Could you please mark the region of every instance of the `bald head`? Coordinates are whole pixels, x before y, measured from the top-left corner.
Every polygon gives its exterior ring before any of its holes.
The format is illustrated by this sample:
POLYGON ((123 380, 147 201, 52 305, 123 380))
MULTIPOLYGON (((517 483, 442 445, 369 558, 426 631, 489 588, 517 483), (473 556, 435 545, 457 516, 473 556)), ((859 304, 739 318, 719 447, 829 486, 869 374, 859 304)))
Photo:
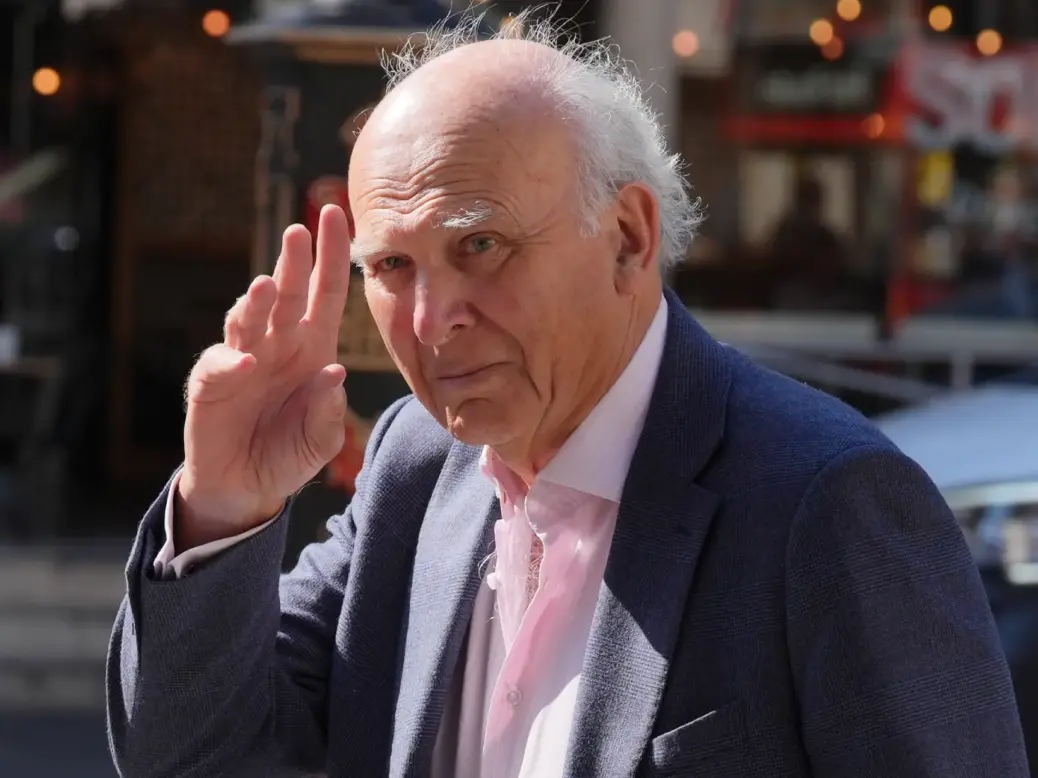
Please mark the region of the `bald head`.
MULTIPOLYGON (((417 68, 392 90, 387 101, 395 95, 414 92, 467 98, 474 102, 506 108, 512 100, 544 99, 551 79, 548 75, 577 65, 568 55, 542 43, 516 39, 492 39, 463 45, 444 54, 417 68)), ((558 105, 545 100, 541 109, 557 109, 558 105)))
POLYGON ((448 157, 467 160, 467 167, 479 162, 500 170, 511 162, 533 178, 553 177, 552 188, 574 187, 572 164, 576 143, 556 101, 552 99, 540 74, 566 66, 568 58, 543 44, 520 40, 489 40, 462 46, 417 69, 386 96, 370 116, 355 145, 351 161, 351 192, 357 176, 384 170, 386 166, 401 167, 405 159, 411 162, 408 176, 417 175, 429 164, 449 162, 448 157))

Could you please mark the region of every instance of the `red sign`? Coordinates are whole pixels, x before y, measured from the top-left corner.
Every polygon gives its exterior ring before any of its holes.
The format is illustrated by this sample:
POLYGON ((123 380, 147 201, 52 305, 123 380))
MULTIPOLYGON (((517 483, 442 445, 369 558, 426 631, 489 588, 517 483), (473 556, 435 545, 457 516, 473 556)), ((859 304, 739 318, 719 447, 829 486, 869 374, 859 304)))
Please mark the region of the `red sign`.
POLYGON ((305 207, 305 224, 316 240, 320 213, 323 207, 330 204, 340 206, 344 211, 347 217, 351 237, 355 236, 355 228, 349 204, 347 179, 339 176, 323 176, 313 181, 307 189, 305 207))
POLYGON ((898 98, 899 107, 905 114, 905 141, 920 149, 947 149, 959 143, 968 143, 979 149, 996 155, 1022 148, 1038 149, 1038 48, 1027 47, 989 57, 980 56, 967 45, 930 42, 906 47, 899 61, 898 98))

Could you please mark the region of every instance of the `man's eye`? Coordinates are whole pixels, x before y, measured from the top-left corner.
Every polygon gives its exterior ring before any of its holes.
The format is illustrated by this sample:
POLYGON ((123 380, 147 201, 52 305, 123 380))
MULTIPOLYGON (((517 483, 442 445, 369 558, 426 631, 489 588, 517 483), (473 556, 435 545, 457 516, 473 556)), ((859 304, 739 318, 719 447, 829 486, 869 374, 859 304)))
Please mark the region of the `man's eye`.
POLYGON ((401 269, 407 267, 408 261, 405 257, 394 255, 383 258, 377 264, 376 269, 380 271, 388 271, 401 269))
POLYGON ((489 235, 478 235, 467 239, 462 245, 466 253, 475 254, 480 254, 491 250, 497 247, 498 243, 497 239, 489 235))

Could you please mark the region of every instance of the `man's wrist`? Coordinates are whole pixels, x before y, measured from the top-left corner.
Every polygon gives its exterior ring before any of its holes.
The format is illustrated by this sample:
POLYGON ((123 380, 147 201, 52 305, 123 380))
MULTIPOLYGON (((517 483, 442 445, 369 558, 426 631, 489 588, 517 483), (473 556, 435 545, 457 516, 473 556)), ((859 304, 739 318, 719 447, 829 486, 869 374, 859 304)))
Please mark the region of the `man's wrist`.
POLYGON ((260 506, 246 511, 225 501, 200 499, 190 486, 183 483, 185 479, 181 478, 175 489, 173 530, 174 534, 174 545, 178 554, 212 542, 234 537, 269 522, 283 511, 287 501, 260 506))

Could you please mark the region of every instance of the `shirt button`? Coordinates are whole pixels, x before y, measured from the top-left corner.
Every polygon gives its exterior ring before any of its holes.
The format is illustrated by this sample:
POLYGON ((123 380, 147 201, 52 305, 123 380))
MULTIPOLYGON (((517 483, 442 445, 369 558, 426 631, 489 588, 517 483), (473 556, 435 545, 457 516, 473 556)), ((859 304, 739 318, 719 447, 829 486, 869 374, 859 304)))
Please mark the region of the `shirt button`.
POLYGON ((513 708, 518 706, 522 700, 522 693, 517 689, 512 689, 507 693, 506 698, 508 702, 513 708))

